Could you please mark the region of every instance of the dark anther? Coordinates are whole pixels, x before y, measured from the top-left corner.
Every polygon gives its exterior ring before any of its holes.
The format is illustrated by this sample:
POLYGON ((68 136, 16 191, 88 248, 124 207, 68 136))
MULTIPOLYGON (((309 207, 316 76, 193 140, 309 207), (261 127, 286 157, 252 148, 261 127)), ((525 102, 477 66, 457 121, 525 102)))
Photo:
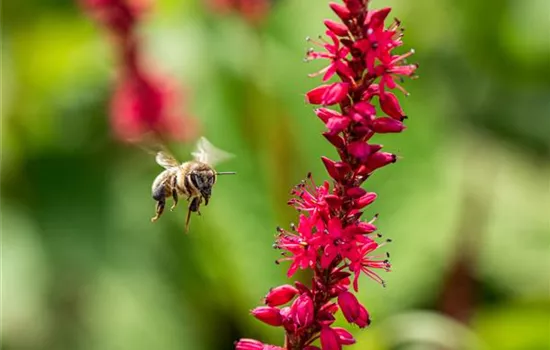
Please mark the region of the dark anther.
POLYGON ((390 258, 390 254, 391 253, 387 252, 386 253, 387 258, 390 258))
POLYGON ((312 173, 310 172, 307 173, 307 177, 309 180, 312 176, 312 173))
POLYGON ((282 233, 283 231, 283 229, 279 226, 277 226, 276 229, 277 232, 282 233))
POLYGON ((388 239, 390 238, 386 239, 386 242, 390 243, 391 241, 392 243, 392 239, 388 239))

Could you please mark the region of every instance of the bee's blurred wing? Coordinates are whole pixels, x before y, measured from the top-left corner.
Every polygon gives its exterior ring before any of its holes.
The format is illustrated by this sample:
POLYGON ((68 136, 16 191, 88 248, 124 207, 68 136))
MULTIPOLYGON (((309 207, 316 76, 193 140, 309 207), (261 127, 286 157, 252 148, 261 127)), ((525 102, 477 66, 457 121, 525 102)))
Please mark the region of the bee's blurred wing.
POLYGON ((178 161, 172 156, 166 152, 164 151, 158 151, 156 155, 155 159, 158 164, 167 169, 175 167, 178 167, 179 165, 178 161))
POLYGON ((197 143, 195 151, 191 153, 195 160, 208 164, 212 166, 229 159, 234 157, 234 155, 217 148, 210 143, 205 137, 201 137, 197 143))

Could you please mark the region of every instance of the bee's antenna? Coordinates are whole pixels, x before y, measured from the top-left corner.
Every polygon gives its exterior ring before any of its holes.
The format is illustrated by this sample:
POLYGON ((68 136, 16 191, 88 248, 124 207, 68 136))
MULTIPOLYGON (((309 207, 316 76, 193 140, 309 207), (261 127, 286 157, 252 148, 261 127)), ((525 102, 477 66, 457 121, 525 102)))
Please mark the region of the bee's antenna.
POLYGON ((216 172, 216 175, 232 175, 236 174, 236 172, 216 172))

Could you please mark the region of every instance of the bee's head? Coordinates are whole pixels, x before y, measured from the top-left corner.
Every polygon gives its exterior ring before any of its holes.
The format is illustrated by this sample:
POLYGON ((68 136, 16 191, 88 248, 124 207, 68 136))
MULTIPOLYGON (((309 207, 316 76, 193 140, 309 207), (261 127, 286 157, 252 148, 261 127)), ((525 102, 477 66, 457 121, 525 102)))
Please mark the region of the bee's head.
POLYGON ((195 188, 200 192, 202 196, 205 200, 205 205, 208 204, 211 193, 212 188, 216 180, 216 175, 214 169, 202 169, 196 170, 191 172, 190 177, 192 183, 195 188))

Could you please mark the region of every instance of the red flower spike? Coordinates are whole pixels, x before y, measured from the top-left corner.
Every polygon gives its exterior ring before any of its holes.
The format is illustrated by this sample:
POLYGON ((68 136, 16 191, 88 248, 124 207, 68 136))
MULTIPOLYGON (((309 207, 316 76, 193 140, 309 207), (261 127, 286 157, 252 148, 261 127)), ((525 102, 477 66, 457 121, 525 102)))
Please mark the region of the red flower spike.
POLYGON ((282 318, 280 314, 280 310, 278 308, 267 306, 262 306, 254 309, 251 312, 252 315, 261 321, 267 324, 274 326, 282 326, 282 318))
POLYGON ((167 140, 187 141, 195 137, 197 130, 196 123, 184 113, 179 112, 182 108, 182 97, 172 80, 168 77, 160 76, 142 63, 142 44, 138 36, 140 22, 149 5, 142 1, 112 0, 80 0, 84 10, 102 26, 106 29, 114 40, 117 47, 119 66, 118 79, 111 98, 110 107, 111 126, 116 137, 121 141, 133 143, 142 141, 145 136, 153 134, 167 140))
POLYGON ((346 330, 343 328, 338 327, 334 327, 333 329, 336 333, 338 335, 340 344, 345 345, 351 345, 355 343, 356 341, 351 333, 346 330))
POLYGON ((307 327, 313 323, 314 317, 314 307, 312 299, 306 294, 302 294, 295 300, 291 307, 291 312, 294 322, 298 327, 302 328, 307 327))
POLYGON ((298 294, 298 290, 294 287, 290 285, 286 284, 287 285, 282 285, 274 288, 270 290, 270 292, 266 295, 265 299, 265 303, 270 306, 279 306, 285 304, 294 298, 298 294))
POLYGON ((325 26, 331 31, 337 35, 340 36, 347 36, 348 34, 348 28, 344 25, 340 23, 330 20, 328 20, 328 19, 324 21, 325 26))
POLYGON ((351 14, 349 10, 343 5, 336 3, 332 2, 328 4, 330 7, 337 16, 341 19, 345 21, 351 18, 351 14))
POLYGON ((340 338, 337 332, 330 327, 326 326, 321 329, 320 337, 321 345, 321 350, 342 350, 342 345, 340 342, 340 338))
MULTIPOLYGON (((326 39, 310 40, 320 51, 308 50, 306 60, 325 59, 329 61, 326 67, 310 76, 322 75, 323 82, 334 77, 336 82, 319 86, 306 93, 306 102, 324 107, 316 109, 315 113, 327 129, 322 134, 336 149, 339 161, 321 158, 332 181, 316 185, 311 176, 291 190, 293 197, 288 203, 300 212, 298 226, 292 225, 290 231, 278 229, 275 246, 283 252, 278 262, 289 261, 287 276, 291 276, 299 269, 309 269, 312 276, 308 284, 296 283, 294 289, 288 287, 288 294, 273 289, 265 300, 272 307, 290 302, 291 306, 283 307, 278 311, 285 334, 285 347, 289 349, 316 350, 331 350, 355 343, 353 336, 345 328, 332 328, 337 310, 341 309, 346 320, 362 328, 370 324, 369 313, 352 292, 358 292, 360 275, 364 275, 384 285, 378 271, 390 271, 391 266, 385 255, 376 252, 388 242, 377 243, 379 237, 372 234, 378 229, 374 224, 375 218, 367 222, 361 220, 364 208, 376 200, 376 194, 361 187, 374 171, 396 161, 396 155, 382 151, 382 145, 370 143, 377 134, 403 132, 405 115, 392 89, 398 89, 407 94, 399 84, 403 76, 412 76, 418 66, 405 61, 414 51, 399 55, 393 50, 402 46, 403 32, 397 19, 386 26, 384 22, 389 15, 390 9, 373 10, 366 7, 371 3, 366 0, 343 0, 344 4, 333 2, 329 5, 343 23, 326 19, 326 39), (310 345, 319 338, 321 346, 310 345), (340 105, 329 110, 324 106, 340 105)), ((258 343, 252 341, 253 348, 243 350, 258 350, 258 343)), ((269 350, 275 346, 263 344, 262 350, 269 350)))
POLYGON ((373 131, 377 133, 397 133, 403 131, 405 127, 402 122, 394 119, 386 117, 381 117, 383 118, 378 118, 373 121, 372 126, 373 131))

